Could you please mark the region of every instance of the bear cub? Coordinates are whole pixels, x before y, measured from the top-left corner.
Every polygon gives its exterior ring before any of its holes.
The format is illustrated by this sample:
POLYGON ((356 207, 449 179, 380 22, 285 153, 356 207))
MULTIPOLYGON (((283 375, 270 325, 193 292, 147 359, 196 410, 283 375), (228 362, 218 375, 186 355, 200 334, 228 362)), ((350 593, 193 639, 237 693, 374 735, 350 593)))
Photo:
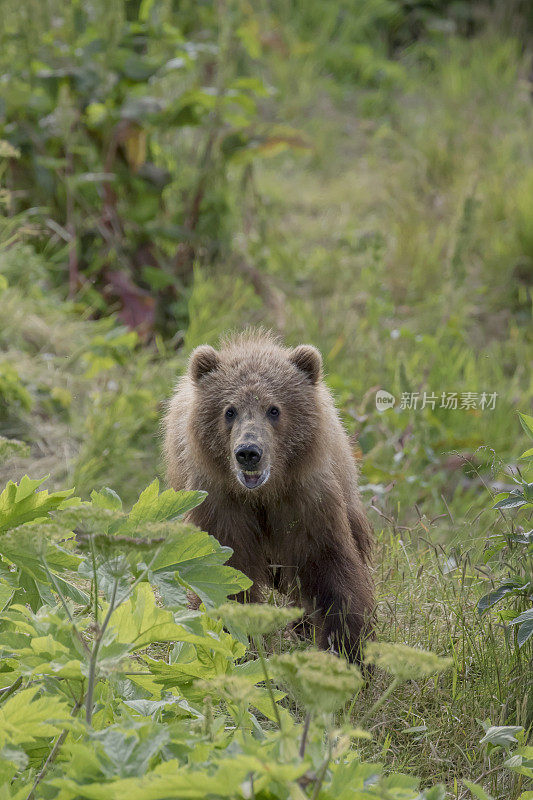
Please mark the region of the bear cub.
POLYGON ((319 644, 358 660, 362 636, 370 634, 373 614, 373 587, 371 575, 372 537, 358 491, 358 469, 331 395, 322 378, 322 360, 318 349, 306 344, 292 349, 283 347, 273 335, 249 331, 226 340, 218 351, 204 344, 191 353, 187 374, 179 380, 166 414, 164 447, 169 484, 175 489, 201 489, 209 492, 204 502, 189 513, 189 520, 234 550, 229 563, 254 580, 248 598, 258 602, 265 587, 275 587, 305 607, 315 625, 319 644))

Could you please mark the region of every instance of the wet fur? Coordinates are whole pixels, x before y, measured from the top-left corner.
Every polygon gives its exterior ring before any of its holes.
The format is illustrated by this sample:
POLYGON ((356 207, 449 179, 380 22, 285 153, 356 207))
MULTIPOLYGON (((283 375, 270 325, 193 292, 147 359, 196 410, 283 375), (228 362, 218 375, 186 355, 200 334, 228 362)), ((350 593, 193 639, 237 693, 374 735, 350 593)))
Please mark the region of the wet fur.
POLYGON ((226 341, 218 352, 204 345, 192 353, 188 374, 179 380, 165 419, 165 452, 168 482, 174 489, 204 489, 209 493, 205 501, 191 512, 189 520, 234 550, 230 563, 254 580, 249 599, 260 601, 262 587, 275 586, 306 606, 316 624, 320 646, 342 650, 357 659, 361 636, 370 631, 373 608, 373 588, 371 576, 372 534, 359 496, 357 466, 330 393, 322 379, 320 354, 308 345, 289 350, 263 332, 242 334, 226 341), (234 475, 229 429, 224 420, 224 407, 235 403, 253 435, 262 437, 270 449, 271 477, 264 485, 251 491, 241 486, 234 475), (281 406, 280 422, 273 431, 261 414, 270 402, 281 406))

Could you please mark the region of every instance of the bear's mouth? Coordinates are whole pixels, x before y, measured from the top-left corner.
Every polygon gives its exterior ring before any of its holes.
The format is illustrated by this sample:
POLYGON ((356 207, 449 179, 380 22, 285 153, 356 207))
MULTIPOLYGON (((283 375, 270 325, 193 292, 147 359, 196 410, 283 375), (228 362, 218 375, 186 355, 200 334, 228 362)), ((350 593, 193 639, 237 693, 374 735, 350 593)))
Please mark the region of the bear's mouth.
POLYGON ((270 467, 268 467, 262 471, 252 471, 238 470, 237 477, 243 486, 248 489, 255 489, 264 484, 270 476, 270 467))

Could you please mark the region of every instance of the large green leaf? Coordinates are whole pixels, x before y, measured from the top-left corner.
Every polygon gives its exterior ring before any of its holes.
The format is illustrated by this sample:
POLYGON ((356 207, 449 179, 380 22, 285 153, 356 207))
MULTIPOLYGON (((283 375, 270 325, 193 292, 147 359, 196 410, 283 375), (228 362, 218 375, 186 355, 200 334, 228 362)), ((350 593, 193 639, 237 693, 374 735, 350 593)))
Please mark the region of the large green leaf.
POLYGON ((57 573, 76 571, 82 561, 82 557, 46 540, 42 529, 29 525, 12 532, 5 533, 1 541, 1 551, 4 559, 17 567, 20 587, 17 596, 17 601, 28 602, 35 611, 43 602, 54 603, 52 592, 59 590, 64 596, 68 597, 78 604, 83 605, 88 602, 88 595, 79 587, 66 577, 57 573))
POLYGON ((202 531, 187 530, 181 533, 172 534, 163 545, 152 566, 153 581, 163 593, 176 582, 194 591, 208 607, 214 607, 224 602, 228 596, 247 589, 253 584, 243 573, 225 565, 232 552, 229 548, 222 547, 215 538, 202 531))
POLYGON ((60 507, 72 494, 73 489, 51 493, 45 490, 39 492, 35 491, 47 478, 32 480, 28 476, 24 476, 18 485, 10 480, 0 496, 0 533, 4 532, 23 524, 39 519, 46 518, 50 512, 60 507))
POLYGON ((58 698, 50 695, 38 696, 38 690, 33 687, 19 692, 8 699, 5 704, 0 707, 0 748, 8 743, 12 745, 30 744, 40 737, 49 737, 56 736, 72 720, 70 716, 68 706, 58 698))
POLYGON ((149 644, 154 642, 173 641, 187 642, 221 652, 226 656, 232 656, 226 645, 215 636, 201 635, 195 634, 175 622, 172 612, 157 606, 152 588, 146 583, 141 583, 136 588, 131 598, 120 605, 111 615, 109 643, 116 642, 129 645, 129 649, 133 651, 144 648, 149 644))
POLYGON ((511 595, 522 594, 525 588, 527 588, 528 584, 518 580, 514 580, 502 584, 496 589, 483 596, 478 602, 477 609, 480 614, 482 614, 500 601, 504 597, 507 595, 511 595))
MULTIPOLYGON (((42 608, 35 614, 24 605, 12 605, 8 610, 1 613, 2 628, 1 647, 3 655, 15 659, 14 663, 18 674, 36 679, 45 676, 53 676, 81 681, 84 677, 82 664, 86 657, 86 653, 78 637, 73 635, 72 624, 61 607, 57 610, 42 608)), ((80 619, 78 623, 82 628, 84 620, 80 619)))
POLYGON ((177 491, 169 489, 159 493, 159 482, 156 478, 141 494, 128 515, 129 526, 145 522, 161 522, 178 518, 198 505, 205 499, 207 493, 200 491, 177 491))
POLYGON ((140 583, 131 597, 120 605, 113 613, 111 617, 109 631, 113 641, 130 645, 132 650, 143 648, 152 642, 161 641, 175 641, 182 629, 174 622, 172 612, 157 606, 153 591, 147 583, 140 583))
POLYGON ((524 730, 522 726, 492 726, 487 729, 485 734, 480 741, 481 744, 487 744, 498 745, 506 748, 518 742, 516 735, 524 730))
POLYGON ((506 509, 519 508, 526 505, 527 501, 523 492, 519 489, 515 489, 510 492, 503 498, 494 504, 492 508, 495 509, 506 509))

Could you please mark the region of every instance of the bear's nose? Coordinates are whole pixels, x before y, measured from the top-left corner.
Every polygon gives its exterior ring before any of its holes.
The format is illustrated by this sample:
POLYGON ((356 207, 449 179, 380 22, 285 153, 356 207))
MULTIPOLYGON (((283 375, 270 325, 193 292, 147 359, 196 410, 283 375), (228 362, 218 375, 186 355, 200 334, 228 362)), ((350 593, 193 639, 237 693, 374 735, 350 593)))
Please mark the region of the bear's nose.
POLYGON ((252 469, 258 464, 262 456, 262 449, 258 446, 254 444, 244 444, 237 447, 235 451, 235 455, 238 462, 244 469, 252 469))

